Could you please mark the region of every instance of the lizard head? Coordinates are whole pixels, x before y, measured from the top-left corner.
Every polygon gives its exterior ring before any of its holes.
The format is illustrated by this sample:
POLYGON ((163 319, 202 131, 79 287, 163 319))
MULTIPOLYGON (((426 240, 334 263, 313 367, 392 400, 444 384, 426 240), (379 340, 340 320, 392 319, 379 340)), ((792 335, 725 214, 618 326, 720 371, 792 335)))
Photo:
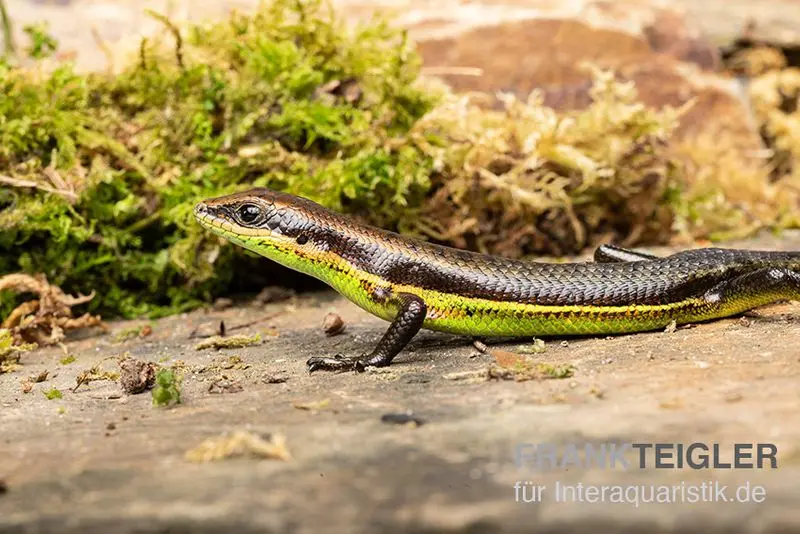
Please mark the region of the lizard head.
POLYGON ((319 205, 306 199, 264 188, 258 188, 247 191, 210 199, 198 203, 194 209, 194 215, 200 224, 213 232, 248 248, 259 245, 275 244, 303 246, 320 233, 319 217, 320 213, 330 213, 319 205))

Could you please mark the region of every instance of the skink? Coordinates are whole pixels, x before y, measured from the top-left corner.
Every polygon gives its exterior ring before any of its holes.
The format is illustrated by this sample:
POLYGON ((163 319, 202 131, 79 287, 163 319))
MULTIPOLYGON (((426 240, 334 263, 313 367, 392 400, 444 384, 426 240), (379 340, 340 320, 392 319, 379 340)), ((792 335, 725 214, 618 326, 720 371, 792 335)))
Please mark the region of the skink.
POLYGON ((205 227, 232 242, 286 266, 320 279, 363 309, 392 323, 371 353, 357 357, 313 357, 307 361, 309 370, 363 370, 368 366, 387 366, 421 328, 477 337, 558 336, 639 332, 663 328, 673 322, 684 324, 731 316, 774 301, 800 298, 800 252, 755 251, 714 248, 695 249, 661 257, 607 245, 598 248, 593 262, 557 264, 515 260, 441 246, 365 225, 304 198, 263 188, 198 202, 194 216, 205 227))

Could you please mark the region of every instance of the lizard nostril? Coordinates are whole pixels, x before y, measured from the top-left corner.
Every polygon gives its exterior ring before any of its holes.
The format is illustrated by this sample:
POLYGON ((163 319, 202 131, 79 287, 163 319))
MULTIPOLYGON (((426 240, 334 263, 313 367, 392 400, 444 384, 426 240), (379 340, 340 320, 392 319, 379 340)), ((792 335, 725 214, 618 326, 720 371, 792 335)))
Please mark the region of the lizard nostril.
POLYGON ((195 215, 199 216, 200 215, 206 214, 208 212, 208 208, 206 204, 203 202, 201 202, 195 205, 194 211, 195 215))

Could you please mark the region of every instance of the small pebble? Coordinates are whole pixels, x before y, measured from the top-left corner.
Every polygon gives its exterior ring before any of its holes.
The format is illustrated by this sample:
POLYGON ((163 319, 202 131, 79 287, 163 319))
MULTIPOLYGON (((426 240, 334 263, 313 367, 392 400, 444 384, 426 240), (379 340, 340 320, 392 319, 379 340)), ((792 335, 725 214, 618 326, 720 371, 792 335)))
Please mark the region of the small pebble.
POLYGON ((726 395, 724 400, 728 403, 735 403, 740 401, 744 398, 743 397, 741 393, 734 392, 726 395))
POLYGON ((237 393, 243 391, 243 387, 240 382, 223 378, 211 383, 208 388, 208 392, 212 394, 237 393))
POLYGON ((424 420, 415 416, 411 413, 388 413, 381 416, 381 422, 388 424, 404 425, 416 427, 426 424, 424 420))
POLYGON ((344 321, 338 314, 332 313, 328 313, 325 317, 323 321, 323 327, 324 331, 327 336, 334 336, 340 334, 344 331, 345 327, 344 321))
POLYGON ((270 374, 265 374, 262 379, 262 382, 269 384, 277 384, 284 383, 288 381, 288 376, 278 374, 274 375, 270 374))

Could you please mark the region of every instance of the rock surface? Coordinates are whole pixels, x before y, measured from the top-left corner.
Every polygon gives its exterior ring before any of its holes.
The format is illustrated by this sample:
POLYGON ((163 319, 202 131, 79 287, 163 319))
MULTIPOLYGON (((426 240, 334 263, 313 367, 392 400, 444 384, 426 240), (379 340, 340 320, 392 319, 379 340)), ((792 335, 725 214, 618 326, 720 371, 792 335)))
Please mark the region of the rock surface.
MULTIPOLYGON (((483 370, 493 360, 462 338, 423 332, 387 371, 361 374, 307 374, 304 363, 311 355, 366 352, 386 326, 333 294, 323 292, 261 307, 239 304, 224 310, 199 311, 154 322, 151 335, 115 343, 114 336, 132 324, 114 323, 110 335, 73 341, 65 346, 77 361, 62 366, 63 350, 55 348, 24 355, 20 372, 0 376, 0 478, 7 488, 0 496, 0 533, 316 532, 564 532, 794 532, 800 529, 800 414, 800 349, 797 345, 800 303, 779 304, 760 311, 757 317, 736 318, 664 332, 606 338, 548 340, 545 352, 533 356, 551 365, 574 364, 574 377, 527 382, 454 380, 452 374, 483 370), (778 469, 591 469, 519 470, 513 455, 519 443, 601 443, 614 442, 718 443, 729 453, 733 443, 774 443, 778 448, 778 469), (765 502, 712 501, 693 504, 603 504, 556 502, 555 484, 676 486, 716 482, 727 487, 726 496, 734 500, 736 488, 749 484, 765 487, 765 502), (125 396, 114 382, 93 382, 71 393, 78 373, 108 357, 124 353, 168 366, 183 361, 183 404, 167 409, 153 407, 150 393, 125 396), (239 458, 196 464, 184 456, 206 439, 237 431, 285 435, 291 461, 239 458), (263 335, 265 343, 247 348, 196 351, 190 333, 213 334, 223 319, 229 329, 265 316, 269 317, 235 333, 263 335), (516 503, 514 486, 519 480, 547 485, 541 504, 516 503), (348 327, 340 336, 326 337, 322 321, 329 311, 341 315, 348 327), (425 423, 416 427, 383 423, 382 416, 411 412, 425 423), (51 376, 25 395, 20 381, 47 369, 51 376), (56 387, 64 399, 47 400, 42 393, 56 387), (240 384, 242 390, 212 388, 221 382, 240 384)), ((799 232, 780 239, 767 238, 747 243, 751 247, 800 249, 799 232)), ((498 345, 514 351, 521 342, 498 345)))
POLYGON ((437 73, 457 91, 508 91, 524 95, 535 89, 543 91, 545 103, 557 109, 584 108, 589 102, 590 75, 587 64, 615 71, 621 79, 635 82, 642 101, 652 107, 680 106, 692 100, 694 104, 682 120, 678 135, 687 139, 724 137, 724 143, 741 150, 740 157, 747 161, 762 145, 738 81, 718 75, 720 60, 718 51, 686 8, 672 2, 632 0, 617 1, 591 0, 557 2, 531 0, 526 2, 471 2, 465 7, 438 7, 425 13, 416 11, 399 20, 411 28, 411 35, 417 40, 428 72, 437 73), (476 69, 478 75, 446 74, 453 67, 476 69))

